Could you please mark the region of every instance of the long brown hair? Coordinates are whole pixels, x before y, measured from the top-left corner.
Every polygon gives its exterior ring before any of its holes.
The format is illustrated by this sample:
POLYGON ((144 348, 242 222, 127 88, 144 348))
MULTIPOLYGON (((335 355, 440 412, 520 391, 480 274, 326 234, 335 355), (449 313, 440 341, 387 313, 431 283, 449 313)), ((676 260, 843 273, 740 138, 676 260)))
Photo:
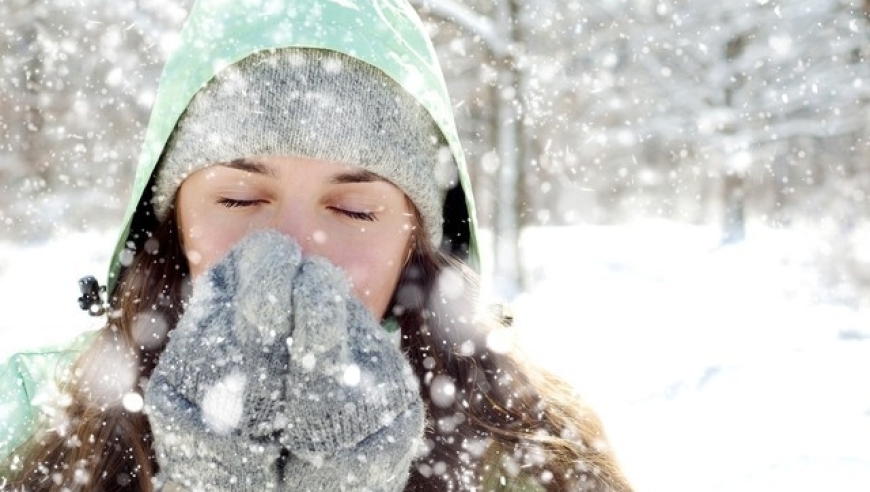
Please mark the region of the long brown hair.
POLYGON ((152 478, 159 468, 151 446, 152 436, 150 426, 145 414, 122 404, 126 395, 140 395, 166 343, 165 335, 177 322, 182 311, 188 276, 187 263, 183 256, 174 213, 149 233, 134 230, 134 236, 139 236, 137 253, 122 273, 109 303, 108 321, 61 379, 59 386, 62 396, 56 418, 48 424, 48 428, 36 433, 8 458, 7 466, 14 475, 10 483, 12 490, 43 491, 90 491, 135 492, 152 490, 152 478))
POLYGON ((427 454, 415 464, 406 491, 501 490, 528 490, 510 483, 522 480, 554 492, 581 490, 598 491, 631 491, 630 487, 608 446, 600 420, 568 384, 535 364, 510 343, 509 322, 500 309, 490 309, 478 302, 476 276, 463 264, 435 250, 425 242, 418 242, 411 262, 405 270, 395 295, 393 311, 402 329, 402 346, 419 378, 429 420, 426 432, 427 454))
MULTIPOLYGON (((477 307, 474 277, 464 265, 417 238, 412 256, 395 291, 388 316, 394 317, 401 328, 402 346, 419 378, 422 396, 427 407, 426 454, 415 462, 406 491, 492 490, 503 477, 509 485, 519 472, 549 491, 590 490, 631 491, 607 446, 600 422, 565 383, 532 365, 517 352, 493 341, 505 327, 500 316, 477 307)), ((123 270, 111 302, 110 320, 75 363, 63 386, 67 401, 61 423, 36 434, 9 459, 15 474, 11 488, 33 491, 85 490, 150 492, 158 466, 152 447, 152 434, 145 414, 121 403, 125 396, 140 394, 166 343, 166 334, 178 322, 189 285, 187 264, 183 254, 173 213, 150 234, 141 232, 133 262, 123 270), (106 391, 106 377, 114 378, 106 391)))

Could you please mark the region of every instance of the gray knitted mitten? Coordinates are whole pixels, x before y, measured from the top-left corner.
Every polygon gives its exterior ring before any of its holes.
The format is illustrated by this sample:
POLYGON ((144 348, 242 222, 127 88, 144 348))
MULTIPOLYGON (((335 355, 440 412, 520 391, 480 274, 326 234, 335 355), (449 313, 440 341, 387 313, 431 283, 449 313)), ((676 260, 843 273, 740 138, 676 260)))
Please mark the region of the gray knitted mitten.
POLYGON ((246 237, 194 284, 192 297, 146 388, 145 397, 163 482, 185 490, 402 491, 418 441, 422 440, 424 411, 415 377, 400 351, 389 342, 383 329, 352 293, 344 273, 322 258, 302 258, 297 244, 275 231, 260 231, 246 237))

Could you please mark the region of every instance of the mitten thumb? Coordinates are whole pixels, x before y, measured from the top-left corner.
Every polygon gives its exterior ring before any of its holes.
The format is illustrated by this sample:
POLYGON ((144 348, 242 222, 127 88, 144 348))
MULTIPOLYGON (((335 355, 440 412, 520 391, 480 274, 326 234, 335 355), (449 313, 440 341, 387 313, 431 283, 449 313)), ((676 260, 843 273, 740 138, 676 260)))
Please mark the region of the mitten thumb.
POLYGON ((302 262, 293 287, 294 326, 290 348, 291 361, 306 370, 311 370, 314 363, 318 363, 320 370, 335 368, 348 361, 348 322, 346 305, 351 294, 349 283, 344 273, 337 267, 320 257, 311 257, 302 262), (329 360, 322 360, 321 356, 329 352, 329 360))
MULTIPOLYGON (((239 309, 237 315, 244 317, 245 321, 256 329, 256 334, 237 334, 241 337, 250 336, 258 336, 263 344, 271 344, 278 336, 288 336, 290 328, 291 304, 291 290, 294 277, 301 261, 301 251, 297 243, 290 238, 272 230, 262 230, 253 233, 242 239, 231 254, 235 256, 235 267, 238 272, 238 296, 236 300, 239 309)), ((237 322, 236 326, 243 326, 237 322)))

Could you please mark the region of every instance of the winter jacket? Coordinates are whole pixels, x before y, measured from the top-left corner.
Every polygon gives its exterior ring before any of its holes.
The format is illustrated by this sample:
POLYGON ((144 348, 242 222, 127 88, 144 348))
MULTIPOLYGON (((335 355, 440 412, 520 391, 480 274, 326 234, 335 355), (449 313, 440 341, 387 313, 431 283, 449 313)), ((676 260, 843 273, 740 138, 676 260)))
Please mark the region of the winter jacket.
POLYGON ((44 409, 44 405, 53 401, 59 392, 56 382, 78 355, 84 346, 92 340, 95 332, 87 332, 70 341, 53 346, 14 354, 5 361, 0 361, 0 463, 33 433, 44 409))

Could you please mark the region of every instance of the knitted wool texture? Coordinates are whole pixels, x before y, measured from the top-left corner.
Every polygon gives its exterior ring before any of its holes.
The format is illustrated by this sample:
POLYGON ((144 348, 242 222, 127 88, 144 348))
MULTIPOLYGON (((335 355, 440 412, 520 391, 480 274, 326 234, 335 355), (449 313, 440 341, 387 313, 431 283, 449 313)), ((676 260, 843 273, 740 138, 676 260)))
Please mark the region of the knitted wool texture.
POLYGON ((302 258, 298 244, 275 231, 264 230, 251 234, 239 242, 227 256, 194 282, 193 296, 146 387, 145 400, 161 470, 161 480, 185 490, 402 491, 417 447, 423 438, 424 407, 413 370, 361 302, 353 296, 346 275, 322 258, 302 258), (282 461, 282 448, 290 452, 282 461))
POLYGON ((287 48, 256 53, 222 71, 197 93, 178 122, 164 152, 155 182, 154 205, 158 218, 164 218, 182 181, 191 173, 212 164, 255 155, 287 155, 339 162, 361 167, 393 183, 409 197, 420 214, 426 233, 436 246, 441 242, 443 199, 439 179, 453 162, 449 148, 428 112, 411 96, 378 69, 346 55, 332 51, 302 48, 287 48))

